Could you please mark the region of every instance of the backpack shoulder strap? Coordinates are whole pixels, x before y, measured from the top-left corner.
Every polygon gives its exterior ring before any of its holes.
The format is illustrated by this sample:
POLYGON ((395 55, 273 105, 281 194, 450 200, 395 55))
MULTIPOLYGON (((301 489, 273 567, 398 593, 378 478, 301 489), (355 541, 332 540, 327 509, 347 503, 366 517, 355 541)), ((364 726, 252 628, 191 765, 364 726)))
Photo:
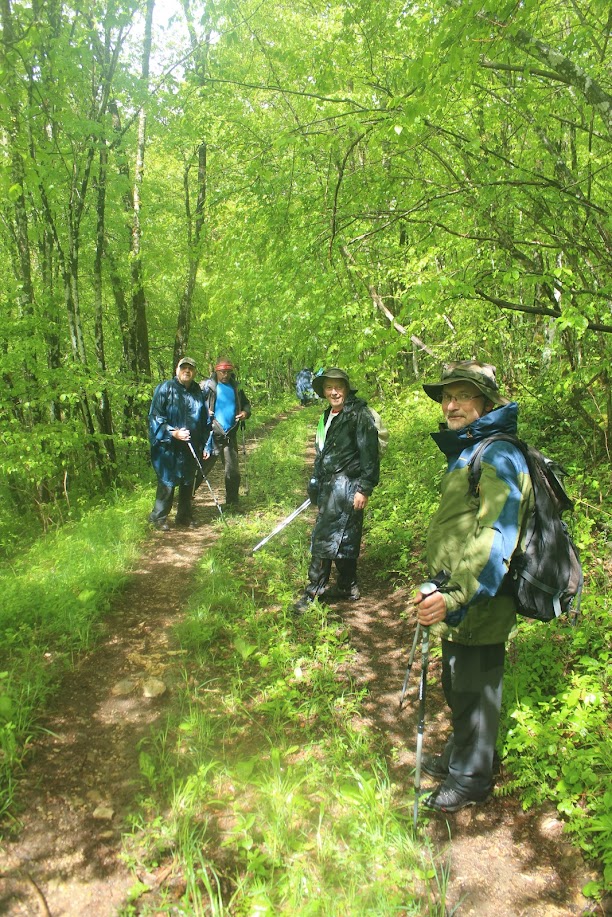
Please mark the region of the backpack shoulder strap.
POLYGON ((468 463, 469 493, 476 496, 478 492, 478 483, 480 476, 482 455, 487 446, 492 442, 498 440, 505 440, 516 446, 522 453, 525 459, 534 489, 539 492, 543 486, 559 513, 573 509, 574 504, 564 488, 562 478, 566 475, 566 471, 557 463, 551 460, 519 438, 509 434, 495 434, 486 438, 479 443, 468 463))
POLYGON ((526 443, 511 434, 505 434, 501 433, 492 435, 483 439, 477 446, 468 462, 469 493, 476 497, 478 493, 478 484, 480 479, 482 458, 484 451, 492 442, 499 441, 506 441, 517 447, 524 455, 529 465, 528 453, 529 449, 526 443))

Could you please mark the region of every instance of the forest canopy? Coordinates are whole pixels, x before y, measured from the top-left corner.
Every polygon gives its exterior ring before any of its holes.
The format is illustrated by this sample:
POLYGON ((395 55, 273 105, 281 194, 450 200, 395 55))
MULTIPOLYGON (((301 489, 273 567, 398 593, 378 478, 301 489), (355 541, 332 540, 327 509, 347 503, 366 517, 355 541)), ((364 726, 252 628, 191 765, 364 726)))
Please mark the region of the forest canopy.
POLYGON ((602 2, 459 2, 253 2, 249 0, 182 1, 168 21, 168 6, 140 3, 1 2, 1 194, 2 308, 0 400, 3 478, 11 507, 47 522, 75 480, 87 494, 127 481, 144 448, 144 418, 153 384, 171 374, 179 356, 190 352, 206 371, 219 353, 229 354, 260 399, 289 385, 300 366, 337 362, 357 367, 354 374, 381 395, 413 382, 448 359, 476 357, 496 363, 509 391, 537 391, 544 414, 576 434, 589 461, 609 463, 611 311, 610 145, 612 120, 609 5, 602 2))

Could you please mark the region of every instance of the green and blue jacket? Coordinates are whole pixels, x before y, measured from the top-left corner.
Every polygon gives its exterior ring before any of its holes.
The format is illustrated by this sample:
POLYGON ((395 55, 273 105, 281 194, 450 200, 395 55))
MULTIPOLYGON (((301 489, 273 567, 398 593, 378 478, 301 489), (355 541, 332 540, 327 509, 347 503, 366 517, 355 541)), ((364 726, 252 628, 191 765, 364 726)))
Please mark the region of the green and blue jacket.
POLYGON ((442 480, 440 504, 430 523, 427 539, 427 560, 430 576, 446 569, 451 576, 442 589, 450 620, 461 619, 456 626, 446 623, 439 626, 438 631, 444 639, 464 644, 479 645, 505 642, 516 622, 513 598, 504 592, 503 583, 513 552, 524 540, 526 523, 533 505, 533 492, 525 458, 518 448, 505 441, 496 441, 486 447, 482 456, 481 474, 477 494, 469 493, 468 464, 477 445, 482 439, 497 433, 517 434, 518 405, 513 402, 495 409, 459 431, 451 431, 445 426, 431 436, 448 460, 447 472, 442 480))

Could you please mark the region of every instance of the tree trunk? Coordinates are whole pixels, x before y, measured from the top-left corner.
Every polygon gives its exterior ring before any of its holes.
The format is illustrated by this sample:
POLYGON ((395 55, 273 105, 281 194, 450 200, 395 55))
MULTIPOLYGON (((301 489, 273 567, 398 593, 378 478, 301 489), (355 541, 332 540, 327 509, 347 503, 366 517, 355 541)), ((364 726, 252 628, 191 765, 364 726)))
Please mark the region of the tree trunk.
MULTIPOLYGON (((146 313, 146 298, 144 288, 141 246, 141 190, 144 172, 144 165, 146 142, 146 108, 144 102, 140 110, 133 194, 132 250, 132 324, 134 329, 136 345, 136 357, 139 374, 148 379, 151 375, 148 329, 146 313)), ((150 59, 152 39, 152 25, 154 5, 155 0, 147 0, 144 43, 143 48, 141 85, 144 95, 148 90, 150 59)))
POLYGON ((189 339, 193 298, 203 248, 202 243, 202 233, 204 225, 204 212, 206 196, 207 166, 207 152, 206 143, 201 143, 198 150, 198 174, 197 197, 195 216, 191 214, 189 183, 190 166, 186 163, 184 173, 185 207, 187 223, 188 239, 188 274, 186 286, 179 307, 175 340, 173 365, 177 365, 180 358, 186 354, 189 339))
MULTIPOLYGON (((106 144, 102 140, 100 150, 99 174, 97 184, 97 216, 96 247, 93 276, 94 290, 94 338, 96 359, 102 378, 106 373, 106 366, 104 342, 102 276, 102 270, 105 242, 105 217, 106 183, 108 153, 106 144)), ((112 469, 116 469, 116 455, 113 437, 113 429, 110 399, 106 388, 102 388, 96 408, 96 414, 99 428, 104 438, 104 443, 112 469)), ((115 476, 111 470, 111 477, 115 476)))

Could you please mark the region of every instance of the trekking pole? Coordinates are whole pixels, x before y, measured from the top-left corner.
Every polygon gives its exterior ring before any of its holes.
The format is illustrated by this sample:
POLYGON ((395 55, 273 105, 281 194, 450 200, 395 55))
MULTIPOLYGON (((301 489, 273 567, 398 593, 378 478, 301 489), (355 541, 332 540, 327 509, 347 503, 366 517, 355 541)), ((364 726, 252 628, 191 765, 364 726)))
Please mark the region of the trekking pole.
POLYGON ((207 485, 213 500, 220 514, 223 521, 228 528, 229 526, 223 512, 220 504, 204 471, 204 469, 191 442, 189 440, 187 444, 198 467, 203 479, 207 485))
POLYGON ((245 421, 243 420, 240 424, 242 432, 242 449, 243 455, 245 490, 245 494, 248 495, 249 493, 249 486, 247 470, 247 457, 245 439, 245 421))
POLYGON ((414 830, 416 831, 418 818, 418 806, 420 793, 420 789, 422 758, 422 752, 425 718, 425 709, 428 665, 429 659, 429 627, 423 627, 422 655, 421 674, 419 685, 419 715, 417 731, 416 756, 414 784, 415 795, 413 819, 414 830))
POLYGON ((421 625, 417 623, 412 646, 400 697, 399 706, 400 712, 402 709, 408 683, 412 668, 420 634, 421 629, 421 625))
MULTIPOLYGON (((422 752, 425 720, 426 698, 427 679, 429 659, 429 626, 421 625, 422 635, 422 649, 421 674, 418 693, 419 707, 417 732, 416 755, 414 784, 415 794, 413 821, 414 831, 417 827, 422 763, 422 752)), ((449 579, 449 574, 444 570, 430 581, 421 585, 418 590, 422 595, 426 596, 438 591, 440 587, 449 579)), ((409 674, 417 644, 418 634, 418 627, 417 627, 407 674, 406 681, 409 674)))
POLYGON ((311 505, 310 496, 303 504, 296 509, 276 526, 271 533, 259 542, 252 550, 253 554, 269 541, 272 538, 281 531, 294 520, 294 519, 311 505))

